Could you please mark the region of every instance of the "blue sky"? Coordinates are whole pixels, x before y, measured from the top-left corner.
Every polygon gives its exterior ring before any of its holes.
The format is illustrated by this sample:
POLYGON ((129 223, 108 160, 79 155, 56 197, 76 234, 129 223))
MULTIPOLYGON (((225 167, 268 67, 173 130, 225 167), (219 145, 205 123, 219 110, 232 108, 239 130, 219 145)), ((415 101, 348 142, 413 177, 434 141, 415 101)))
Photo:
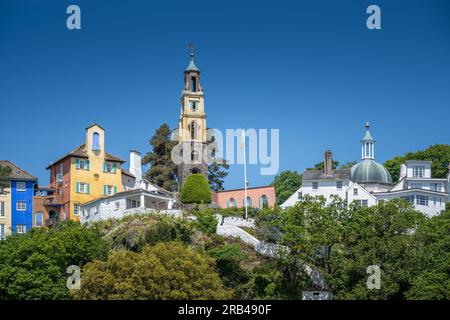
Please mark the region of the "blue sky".
MULTIPOLYGON (((39 178, 40 184, 48 184, 47 164, 84 142, 84 129, 95 120, 107 130, 107 151, 127 159, 130 148, 149 152, 148 140, 163 121, 175 128, 179 115, 179 98, 183 83, 183 71, 188 62, 187 43, 196 43, 196 62, 202 71, 208 128, 280 128, 280 170, 302 170, 322 160, 323 150, 332 149, 335 159, 344 162, 360 158, 359 140, 363 134, 363 124, 368 119, 376 141, 376 160, 382 162, 396 155, 425 148, 434 143, 449 143, 450 91, 450 2, 445 0, 399 1, 283 1, 219 1, 203 0, 191 1, 45 0, 0 0, 0 99, 1 123, 0 158, 10 160, 39 178), (80 5, 82 14, 82 31, 69 31, 66 27, 66 7, 71 4, 80 5), (374 3, 381 7, 382 29, 371 31, 366 28, 366 7, 374 3)), ((270 184, 274 176, 260 176, 258 166, 248 166, 250 186, 270 184)), ((232 166, 225 185, 228 189, 242 187, 242 166, 232 166)))

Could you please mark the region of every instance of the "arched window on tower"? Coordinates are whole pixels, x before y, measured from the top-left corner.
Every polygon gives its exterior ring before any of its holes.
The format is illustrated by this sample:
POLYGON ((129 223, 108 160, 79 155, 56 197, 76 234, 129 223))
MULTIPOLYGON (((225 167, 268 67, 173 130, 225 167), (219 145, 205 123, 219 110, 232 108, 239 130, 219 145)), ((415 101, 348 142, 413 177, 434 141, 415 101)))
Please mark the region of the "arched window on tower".
POLYGON ((197 132, 198 130, 197 125, 195 121, 192 121, 190 126, 191 134, 191 139, 196 139, 197 137, 197 132))
POLYGON ((198 152, 196 151, 192 151, 191 156, 191 160, 194 161, 198 161, 199 157, 198 152))
POLYGON ((196 92, 197 90, 197 78, 194 76, 192 76, 190 82, 190 88, 191 92, 196 92))
POLYGON ((92 150, 95 151, 100 151, 100 138, 98 133, 96 131, 94 134, 93 132, 92 146, 92 150))

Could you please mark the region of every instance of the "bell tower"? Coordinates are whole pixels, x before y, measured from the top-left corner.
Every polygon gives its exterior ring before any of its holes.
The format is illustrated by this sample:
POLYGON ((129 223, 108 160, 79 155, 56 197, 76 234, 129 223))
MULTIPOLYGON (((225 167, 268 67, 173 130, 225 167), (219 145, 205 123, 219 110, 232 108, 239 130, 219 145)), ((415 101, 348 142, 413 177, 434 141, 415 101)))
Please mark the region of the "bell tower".
POLYGON ((195 64, 193 46, 190 44, 190 59, 188 67, 184 70, 184 87, 181 97, 181 109, 178 130, 178 140, 182 147, 180 154, 182 161, 179 167, 179 179, 181 188, 189 174, 194 173, 198 173, 202 174, 207 178, 208 171, 203 155, 206 148, 206 116, 204 108, 204 96, 203 89, 200 82, 200 70, 195 64))

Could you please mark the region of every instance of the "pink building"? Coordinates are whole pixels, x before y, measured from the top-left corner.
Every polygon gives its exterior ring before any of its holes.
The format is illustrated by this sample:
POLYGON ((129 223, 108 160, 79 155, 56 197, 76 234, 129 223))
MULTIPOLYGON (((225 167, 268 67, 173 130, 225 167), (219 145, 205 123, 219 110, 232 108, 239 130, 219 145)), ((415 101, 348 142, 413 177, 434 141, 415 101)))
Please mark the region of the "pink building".
MULTIPOLYGON (((275 190, 273 186, 265 186, 261 187, 257 187, 247 188, 247 196, 248 206, 256 208, 262 208, 263 206, 274 207, 276 202, 275 190)), ((236 189, 232 190, 229 190, 217 192, 213 194, 213 201, 221 208, 226 208, 235 207, 242 208, 244 205, 245 192, 244 189, 236 189)))

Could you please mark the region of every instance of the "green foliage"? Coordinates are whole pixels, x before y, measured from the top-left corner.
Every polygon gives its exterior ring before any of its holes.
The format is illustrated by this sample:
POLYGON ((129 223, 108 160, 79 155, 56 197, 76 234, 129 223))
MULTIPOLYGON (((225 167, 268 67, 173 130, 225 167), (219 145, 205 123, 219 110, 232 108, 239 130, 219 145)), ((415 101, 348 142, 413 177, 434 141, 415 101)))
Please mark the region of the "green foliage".
POLYGON ((152 245, 161 242, 165 242, 178 241, 187 244, 191 243, 193 228, 192 223, 184 220, 173 218, 167 216, 155 214, 140 214, 135 215, 131 215, 119 220, 109 220, 96 223, 93 227, 97 229, 109 243, 111 249, 126 249, 134 251, 141 251, 146 244, 152 245))
POLYGON ((148 152, 144 157, 142 161, 143 165, 151 164, 149 170, 145 173, 145 177, 151 182, 169 191, 178 191, 177 176, 177 165, 171 160, 171 154, 173 147, 178 143, 175 141, 171 141, 171 131, 169 126, 164 122, 156 131, 154 136, 149 140, 152 147, 152 151, 148 152))
POLYGON ((236 244, 225 244, 225 245, 216 247, 208 251, 207 250, 207 254, 215 259, 219 274, 225 286, 229 288, 234 288, 247 281, 248 281, 248 273, 240 266, 240 262, 244 260, 245 256, 242 251, 241 246, 236 244))
POLYGON ((446 211, 435 217, 429 219, 419 212, 414 210, 410 204, 402 200, 384 201, 373 207, 360 207, 352 204, 348 210, 338 198, 327 207, 323 198, 305 197, 304 201, 286 210, 263 210, 257 220, 259 239, 263 238, 264 231, 280 244, 288 245, 291 251, 287 258, 280 262, 290 273, 277 268, 284 276, 280 278, 288 298, 299 298, 301 286, 306 289, 310 284, 302 283, 305 278, 300 269, 298 281, 288 276, 299 264, 306 263, 316 268, 326 280, 336 299, 447 299, 450 285, 450 213, 446 211), (366 271, 369 265, 378 265, 381 269, 381 290, 369 290, 366 285, 368 275, 366 271))
POLYGON ((190 248, 178 243, 159 243, 154 246, 146 246, 141 253, 137 253, 129 251, 113 251, 106 262, 98 261, 87 264, 83 270, 83 275, 81 289, 73 292, 75 298, 82 299, 120 300, 125 299, 163 300, 168 299, 176 300, 185 299, 230 299, 233 292, 224 288, 222 282, 214 268, 214 260, 194 251, 190 248))
POLYGON ((384 165, 391 175, 395 184, 399 180, 400 166, 407 160, 428 160, 432 161, 432 177, 437 178, 445 178, 448 172, 448 166, 450 163, 450 145, 442 144, 438 144, 428 147, 427 149, 415 152, 411 152, 407 153, 402 156, 397 156, 385 162, 384 165))
POLYGON ((197 218, 195 222, 195 225, 197 229, 208 235, 214 234, 215 233, 217 228, 218 222, 214 215, 214 210, 213 210, 209 208, 201 208, 193 212, 194 214, 197 218))
MULTIPOLYGON (((323 170, 324 168, 324 162, 319 162, 314 165, 314 168, 309 168, 308 170, 314 169, 317 170, 323 170)), ((337 169, 339 165, 339 161, 333 160, 332 163, 332 169, 337 169)))
POLYGON ((88 262, 97 259, 105 259, 107 254, 107 243, 101 239, 99 234, 93 230, 84 227, 76 222, 64 222, 51 229, 33 229, 25 234, 12 236, 0 242, 0 299, 66 299, 70 297, 66 284, 67 278, 66 269, 71 265, 76 265, 81 267, 88 262))
POLYGON ((302 181, 302 176, 296 171, 288 171, 290 170, 282 172, 274 178, 272 184, 275 188, 277 203, 279 205, 286 201, 290 196, 300 188, 302 181))
POLYGON ((3 193, 5 189, 9 187, 9 178, 11 174, 11 168, 7 166, 4 166, 0 165, 0 193, 3 193))
POLYGON ((208 166, 208 179, 211 189, 212 190, 216 192, 224 190, 224 180, 225 178, 228 174, 229 164, 224 161, 223 163, 219 163, 215 162, 209 165, 208 166))
POLYGON ((210 204, 212 200, 211 197, 211 190, 209 184, 207 180, 203 175, 199 174, 190 174, 187 178, 182 188, 181 193, 181 202, 184 204, 210 204))

